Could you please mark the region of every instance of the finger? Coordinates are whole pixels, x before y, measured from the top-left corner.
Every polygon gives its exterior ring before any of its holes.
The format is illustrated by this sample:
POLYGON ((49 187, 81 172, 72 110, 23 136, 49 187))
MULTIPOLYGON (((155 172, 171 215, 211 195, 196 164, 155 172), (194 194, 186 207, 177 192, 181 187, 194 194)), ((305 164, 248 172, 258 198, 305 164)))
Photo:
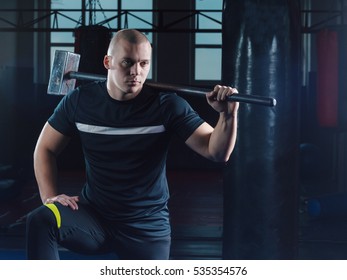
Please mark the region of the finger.
POLYGON ((78 205, 77 202, 79 201, 79 197, 77 196, 73 196, 71 197, 64 194, 51 198, 49 200, 48 198, 46 203, 53 203, 57 202, 64 206, 72 208, 73 210, 77 210, 78 209, 78 205))
POLYGON ((63 205, 64 206, 68 206, 69 204, 68 203, 68 199, 62 196, 60 196, 57 198, 57 202, 63 205))
POLYGON ((214 89, 212 90, 217 93, 220 89, 222 86, 220 85, 215 85, 214 89))
POLYGON ((216 99, 216 97, 221 86, 217 85, 213 88, 214 89, 206 94, 207 98, 211 100, 216 99))
POLYGON ((225 100, 227 95, 230 90, 230 88, 225 86, 223 86, 219 89, 217 97, 218 102, 219 101, 223 101, 225 100))
POLYGON ((216 93, 215 99, 218 101, 222 100, 221 99, 222 94, 224 90, 224 86, 217 85, 214 89, 216 93))
POLYGON ((68 200, 67 201, 67 205, 68 203, 67 207, 68 205, 71 209, 75 210, 78 210, 78 205, 75 200, 70 200, 72 199, 68 200))
POLYGON ((234 88, 230 87, 230 95, 233 94, 238 94, 238 92, 237 88, 234 88))
POLYGON ((77 203, 79 199, 78 196, 70 196, 72 197, 64 195, 60 198, 62 199, 62 204, 65 206, 67 206, 73 209, 73 210, 77 210, 78 209, 78 205, 77 203))
POLYGON ((229 96, 233 94, 237 94, 238 92, 239 91, 235 88, 226 86, 216 85, 213 90, 207 94, 208 99, 212 101, 223 101, 225 100, 227 96, 229 96))

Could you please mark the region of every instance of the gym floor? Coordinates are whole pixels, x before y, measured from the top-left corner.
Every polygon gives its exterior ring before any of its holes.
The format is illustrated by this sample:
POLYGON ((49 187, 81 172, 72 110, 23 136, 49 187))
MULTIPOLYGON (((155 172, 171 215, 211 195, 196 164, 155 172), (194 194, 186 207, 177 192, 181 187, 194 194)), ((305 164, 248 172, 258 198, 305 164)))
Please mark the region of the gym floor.
MULTIPOLYGON (((171 259, 222 259, 223 202, 223 175, 220 171, 192 170, 170 170, 168 174, 171 194, 170 205, 172 223, 173 237, 171 253, 171 259)), ((5 200, 1 198, 0 211, 0 259, 25 259, 25 215, 41 203, 39 197, 36 184, 34 178, 21 183, 21 187, 17 194, 5 200)), ((347 259, 347 222, 342 219, 316 220, 310 218, 304 213, 298 211, 300 216, 300 225, 298 231, 298 259, 347 259)), ((84 178, 83 172, 67 172, 62 174, 60 183, 63 193, 78 193, 84 178)), ((96 257, 82 256, 62 249, 61 254, 62 259, 92 259, 96 257)), ((115 256, 99 256, 105 259, 115 256)))

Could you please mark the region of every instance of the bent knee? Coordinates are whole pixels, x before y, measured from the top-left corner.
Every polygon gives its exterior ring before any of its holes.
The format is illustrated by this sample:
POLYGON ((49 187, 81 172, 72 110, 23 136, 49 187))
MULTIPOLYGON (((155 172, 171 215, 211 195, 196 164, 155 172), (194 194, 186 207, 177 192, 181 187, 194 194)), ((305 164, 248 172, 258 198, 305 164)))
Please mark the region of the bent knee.
POLYGON ((43 205, 30 212, 27 216, 27 225, 30 226, 40 227, 47 226, 57 226, 59 229, 60 223, 57 222, 60 220, 60 216, 57 217, 57 213, 55 213, 50 208, 45 205, 43 205))

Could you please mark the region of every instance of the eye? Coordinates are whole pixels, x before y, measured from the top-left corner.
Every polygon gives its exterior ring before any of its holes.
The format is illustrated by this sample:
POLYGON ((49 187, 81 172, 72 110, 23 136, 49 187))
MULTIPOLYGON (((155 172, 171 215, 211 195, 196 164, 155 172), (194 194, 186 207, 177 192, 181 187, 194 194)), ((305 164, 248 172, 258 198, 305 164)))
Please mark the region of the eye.
POLYGON ((147 67, 149 65, 149 61, 142 61, 140 64, 142 68, 147 67))
POLYGON ((128 59, 124 59, 122 62, 122 65, 126 67, 128 67, 132 66, 133 62, 132 61, 128 59))

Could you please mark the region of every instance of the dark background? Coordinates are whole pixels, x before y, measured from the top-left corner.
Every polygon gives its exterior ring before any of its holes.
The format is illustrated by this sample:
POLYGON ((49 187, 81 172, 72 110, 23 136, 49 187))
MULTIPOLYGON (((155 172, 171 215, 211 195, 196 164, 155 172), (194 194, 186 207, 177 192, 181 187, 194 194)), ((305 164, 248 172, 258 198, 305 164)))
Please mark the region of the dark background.
MULTIPOLYGON (((297 133, 285 141, 294 141, 297 148, 294 156, 299 161, 290 167, 294 169, 287 172, 299 177, 292 189, 297 191, 297 202, 291 212, 299 221, 296 229, 297 241, 293 246, 301 249, 295 258, 347 258, 347 251, 345 234, 347 213, 345 195, 347 187, 346 167, 347 151, 346 127, 344 122, 346 113, 345 93, 347 89, 344 83, 346 79, 345 46, 345 17, 346 1, 318 0, 320 1, 297 1, 300 5, 299 16, 300 58, 298 91, 292 92, 297 110, 293 112, 296 123, 297 133), (322 101, 318 80, 331 76, 332 71, 319 68, 318 53, 322 48, 327 58, 336 54, 338 63, 333 67, 337 74, 337 92, 325 88, 324 102, 329 103, 334 94, 338 94, 338 106, 330 112, 333 116, 337 112, 337 121, 329 124, 321 120, 326 116, 316 104, 322 101), (318 33, 327 28, 337 32, 337 49, 326 49, 321 45, 317 45, 318 33), (323 209, 319 217, 313 217, 317 203, 323 209)), ((0 164, 1 168, 0 201, 2 201, 2 237, 23 236, 23 216, 28 207, 17 215, 9 216, 11 201, 23 201, 23 195, 36 193, 32 164, 32 156, 36 141, 42 127, 61 97, 46 95, 49 73, 49 54, 47 46, 47 33, 18 30, 0 30, 0 164), (10 185, 8 180, 14 180, 17 185, 10 185)), ((223 257, 221 251, 223 220, 223 186, 225 189, 224 164, 211 163, 192 152, 180 143, 174 142, 168 158, 168 173, 173 182, 173 202, 181 219, 190 213, 185 200, 190 193, 189 203, 195 203, 200 194, 188 192, 182 185, 203 185, 212 201, 196 207, 210 213, 215 213, 212 234, 203 234, 204 228, 192 238, 204 237, 206 242, 197 245, 209 259, 208 250, 218 250, 212 255, 217 258, 223 257), (217 247, 202 249, 209 242, 219 242, 217 247), (207 182, 211 182, 211 189, 203 184, 207 182), (205 178, 206 174, 211 174, 212 180, 205 178), (217 184, 215 193, 212 187, 217 184)), ((213 86, 214 82, 198 84, 193 81, 190 70, 192 33, 187 22, 186 32, 159 32, 155 34, 156 70, 155 81, 209 87, 213 86)), ((83 168, 83 161, 77 138, 61 156, 59 165, 64 174, 79 174, 83 168)), ((46 1, 24 0, 0 1, 0 20, 6 16, 2 9, 46 8, 46 1)), ((210 123, 214 124, 217 116, 200 97, 185 96, 192 106, 210 123)), ((154 1, 157 9, 193 9, 192 1, 183 0, 169 1, 169 0, 154 1)), ((199 218, 193 218, 193 221, 181 223, 191 225, 196 222, 205 225, 199 218)), ((185 231, 180 236, 181 240, 193 237, 185 231)), ((20 21, 19 14, 13 14, 13 19, 20 21)), ((264 1, 264 5, 272 5, 272 1, 264 1)), ((242 157, 242 153, 236 153, 236 157, 242 157)), ((177 253, 182 259, 185 253, 177 253)), ((287 217, 282 217, 284 224, 287 217)))

